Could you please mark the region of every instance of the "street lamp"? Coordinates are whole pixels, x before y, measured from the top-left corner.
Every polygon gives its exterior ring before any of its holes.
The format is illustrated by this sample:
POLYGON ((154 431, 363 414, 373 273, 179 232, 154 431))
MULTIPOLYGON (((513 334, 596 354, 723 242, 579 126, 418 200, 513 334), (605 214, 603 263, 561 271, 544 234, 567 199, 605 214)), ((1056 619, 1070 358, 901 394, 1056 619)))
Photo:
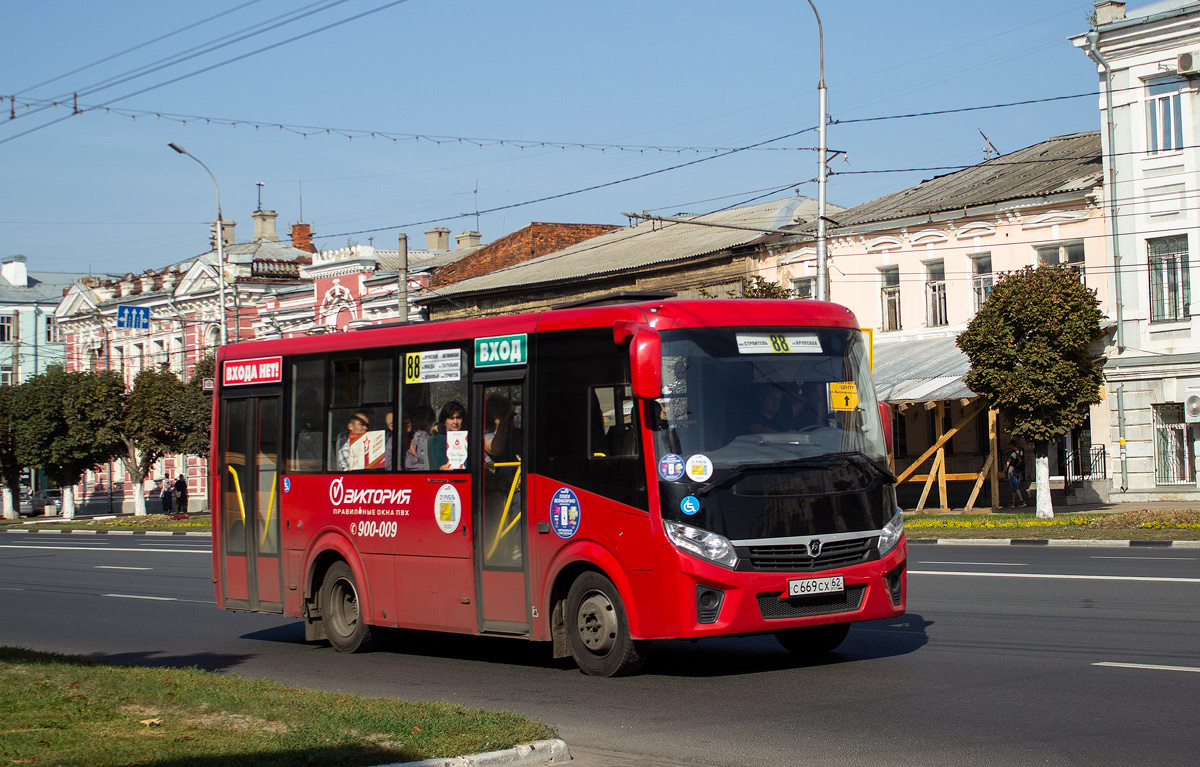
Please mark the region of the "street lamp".
POLYGON ((211 176, 216 192, 217 209, 216 240, 219 278, 220 332, 220 343, 223 345, 227 343, 226 311, 226 291, 225 264, 223 246, 223 218, 221 208, 219 185, 215 176, 209 168, 200 160, 180 146, 170 141, 169 147, 179 154, 188 156, 199 164, 211 176))
POLYGON ((816 298, 823 301, 829 300, 826 222, 827 143, 826 138, 827 108, 827 94, 824 75, 823 34, 821 21, 813 0, 807 0, 816 17, 818 26, 820 66, 820 77, 818 87, 819 100, 818 149, 818 171, 817 252, 818 260, 817 293, 816 298))

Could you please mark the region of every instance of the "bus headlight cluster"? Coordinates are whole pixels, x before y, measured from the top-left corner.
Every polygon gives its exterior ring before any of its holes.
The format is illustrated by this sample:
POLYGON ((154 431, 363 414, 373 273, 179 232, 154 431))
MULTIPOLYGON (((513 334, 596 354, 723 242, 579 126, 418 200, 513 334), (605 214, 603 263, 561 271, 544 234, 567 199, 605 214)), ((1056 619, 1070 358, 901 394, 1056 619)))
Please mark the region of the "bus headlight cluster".
POLYGON ((896 508, 894 515, 884 527, 880 536, 878 546, 880 557, 884 556, 897 546, 903 534, 903 514, 901 508, 896 508))
POLYGON ((696 556, 730 568, 736 567, 738 560, 734 547, 728 539, 718 534, 674 521, 664 520, 664 525, 668 537, 676 548, 696 556))

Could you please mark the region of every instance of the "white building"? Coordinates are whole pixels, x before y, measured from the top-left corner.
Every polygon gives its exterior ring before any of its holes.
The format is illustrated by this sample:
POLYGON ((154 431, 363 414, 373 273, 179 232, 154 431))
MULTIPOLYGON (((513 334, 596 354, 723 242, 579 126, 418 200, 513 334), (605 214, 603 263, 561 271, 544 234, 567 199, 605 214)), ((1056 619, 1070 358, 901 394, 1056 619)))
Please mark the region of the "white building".
POLYGON ((1111 190, 1106 217, 1110 290, 1118 330, 1105 367, 1114 444, 1125 447, 1113 481, 1113 499, 1140 501, 1200 499, 1197 489, 1196 428, 1188 423, 1186 406, 1189 396, 1200 395, 1200 317, 1191 287, 1200 276, 1189 254, 1200 226, 1200 69, 1200 1, 1166 0, 1126 12, 1125 3, 1102 0, 1096 3, 1096 29, 1071 41, 1097 64, 1106 185, 1111 190))

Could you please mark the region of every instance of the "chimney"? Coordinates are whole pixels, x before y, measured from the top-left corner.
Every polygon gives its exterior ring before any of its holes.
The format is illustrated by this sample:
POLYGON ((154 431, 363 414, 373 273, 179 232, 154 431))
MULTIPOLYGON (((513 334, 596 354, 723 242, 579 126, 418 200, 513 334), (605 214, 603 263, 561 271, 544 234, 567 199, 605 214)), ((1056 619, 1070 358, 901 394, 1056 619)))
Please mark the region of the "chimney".
POLYGON ((1097 26, 1108 24, 1125 19, 1125 2, 1117 2, 1113 0, 1096 0, 1095 4, 1096 20, 1097 26))
POLYGON ((436 227, 425 231, 427 242, 427 250, 432 251, 445 251, 449 249, 449 239, 450 229, 442 227, 436 227))
POLYGON ((3 259, 0 269, 0 275, 11 285, 15 287, 28 287, 28 278, 26 265, 27 257, 23 255, 14 255, 3 259))
POLYGON ((317 251, 312 241, 311 225, 304 223, 297 223, 292 225, 292 247, 310 253, 316 253, 317 251))
MULTIPOLYGON (((221 230, 223 234, 222 243, 224 247, 229 247, 235 244, 235 232, 236 222, 227 220, 221 221, 221 230)), ((212 240, 210 235, 210 242, 215 252, 216 248, 216 241, 212 240)), ((213 227, 215 232, 215 223, 213 227)))
POLYGON ((273 242, 280 242, 276 232, 276 221, 277 215, 276 211, 258 209, 252 215, 255 229, 253 241, 258 242, 266 241, 273 242))
POLYGON ((480 246, 481 234, 475 231, 466 231, 455 236, 456 244, 456 248, 460 250, 467 248, 472 248, 480 246))

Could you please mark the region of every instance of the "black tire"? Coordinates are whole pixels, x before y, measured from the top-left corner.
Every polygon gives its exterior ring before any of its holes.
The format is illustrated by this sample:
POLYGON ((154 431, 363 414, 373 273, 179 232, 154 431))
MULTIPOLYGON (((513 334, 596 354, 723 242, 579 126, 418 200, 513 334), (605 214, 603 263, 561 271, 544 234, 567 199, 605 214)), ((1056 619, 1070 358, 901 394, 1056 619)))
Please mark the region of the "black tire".
POLYGON ((326 636, 335 650, 346 653, 365 652, 374 649, 379 643, 380 633, 363 621, 357 585, 353 573, 347 563, 339 561, 332 565, 324 576, 319 595, 320 610, 326 636))
POLYGON ((593 571, 582 573, 574 582, 568 594, 565 615, 568 643, 574 660, 582 672, 589 675, 607 677, 633 674, 640 670, 649 654, 650 642, 643 640, 634 640, 631 636, 622 598, 614 585, 607 577, 593 571))
POLYGON ((796 655, 805 656, 813 656, 830 653, 838 647, 846 637, 850 628, 850 622, 784 630, 775 632, 775 637, 785 649, 796 655))

